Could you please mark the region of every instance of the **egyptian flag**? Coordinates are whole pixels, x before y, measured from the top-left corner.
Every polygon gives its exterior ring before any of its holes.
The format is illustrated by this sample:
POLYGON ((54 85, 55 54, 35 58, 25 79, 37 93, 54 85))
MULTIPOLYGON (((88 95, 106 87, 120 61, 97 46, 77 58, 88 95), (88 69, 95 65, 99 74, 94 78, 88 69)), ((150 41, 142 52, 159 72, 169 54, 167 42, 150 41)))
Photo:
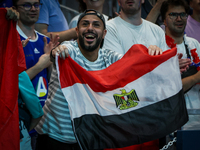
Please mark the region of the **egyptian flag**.
POLYGON ((0 35, 0 90, 0 150, 19 150, 20 138, 19 129, 19 125, 18 102, 18 74, 25 70, 26 69, 25 58, 20 38, 16 30, 16 22, 9 20, 6 19, 6 9, 2 8, 0 8, 0 28, 1 26, 0 35))
POLYGON ((113 148, 120 148, 142 143, 160 138, 178 129, 188 121, 188 117, 183 93, 182 89, 182 85, 179 67, 176 48, 169 50, 158 56, 150 56, 147 51, 146 47, 138 44, 131 47, 129 51, 119 60, 104 70, 96 71, 87 71, 80 66, 69 57, 67 59, 63 60, 58 57, 56 61, 58 75, 62 91, 68 103, 74 132, 78 142, 83 150, 113 148))

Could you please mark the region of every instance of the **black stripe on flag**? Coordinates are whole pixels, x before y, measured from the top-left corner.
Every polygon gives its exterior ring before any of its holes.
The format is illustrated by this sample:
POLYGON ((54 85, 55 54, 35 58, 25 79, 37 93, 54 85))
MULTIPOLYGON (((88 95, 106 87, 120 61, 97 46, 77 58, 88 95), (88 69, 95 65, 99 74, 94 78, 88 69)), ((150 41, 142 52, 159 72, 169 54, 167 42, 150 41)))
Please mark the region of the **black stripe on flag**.
POLYGON ((153 104, 124 114, 118 115, 104 116, 100 116, 96 114, 84 115, 82 117, 73 119, 73 123, 77 139, 83 149, 84 150, 91 150, 109 148, 120 148, 142 143, 160 138, 165 136, 180 128, 182 126, 188 121, 188 117, 183 91, 181 90, 180 92, 173 96, 169 98, 153 104))

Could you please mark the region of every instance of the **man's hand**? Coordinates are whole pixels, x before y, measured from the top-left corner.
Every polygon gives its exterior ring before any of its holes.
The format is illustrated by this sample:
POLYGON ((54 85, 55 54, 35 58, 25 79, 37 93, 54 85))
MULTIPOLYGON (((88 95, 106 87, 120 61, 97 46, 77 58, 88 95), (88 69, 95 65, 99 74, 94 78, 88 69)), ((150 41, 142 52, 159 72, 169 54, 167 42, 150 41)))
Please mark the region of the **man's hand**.
POLYGON ((186 70, 190 67, 188 66, 191 65, 191 60, 187 58, 186 59, 182 59, 183 54, 181 53, 176 54, 178 55, 179 63, 180 72, 182 73, 186 71, 188 71, 186 70))
POLYGON ((21 42, 23 47, 25 47, 28 43, 31 38, 32 37, 28 37, 26 40, 22 40, 21 42))
POLYGON ((52 50, 52 55, 54 58, 57 52, 59 54, 61 58, 66 59, 64 58, 68 57, 69 54, 68 51, 67 47, 64 45, 59 45, 59 46, 52 50))
POLYGON ((52 64, 50 60, 50 54, 45 54, 41 55, 36 65, 42 70, 48 67, 52 64))
POLYGON ((19 12, 18 12, 12 8, 6 8, 8 7, 4 8, 8 11, 7 12, 6 18, 9 20, 10 19, 16 21, 19 19, 19 12))
POLYGON ((59 41, 59 35, 55 35, 54 38, 51 33, 50 35, 50 41, 47 45, 47 41, 46 37, 43 38, 44 44, 44 53, 45 53, 49 54, 52 49, 59 45, 58 39, 59 41))
POLYGON ((149 55, 154 56, 154 55, 158 55, 162 54, 162 49, 161 49, 155 45, 151 45, 148 47, 148 51, 149 55))

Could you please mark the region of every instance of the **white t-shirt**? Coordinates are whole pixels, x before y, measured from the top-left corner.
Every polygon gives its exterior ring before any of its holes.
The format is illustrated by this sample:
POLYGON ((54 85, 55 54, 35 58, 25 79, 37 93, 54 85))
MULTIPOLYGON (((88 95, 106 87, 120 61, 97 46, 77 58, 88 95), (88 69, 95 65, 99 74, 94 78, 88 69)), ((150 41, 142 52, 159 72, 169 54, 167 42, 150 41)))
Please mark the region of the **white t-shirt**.
POLYGON ((118 17, 115 18, 110 20, 106 22, 107 33, 105 37, 104 44, 104 48, 112 50, 122 54, 124 54, 135 44, 142 44, 146 46, 147 48, 151 45, 155 45, 162 49, 163 51, 167 50, 167 46, 165 40, 165 34, 163 30, 158 26, 150 22, 143 19, 142 20, 142 24, 137 26, 131 24, 118 17))
MULTIPOLYGON (((197 84, 191 88, 185 95, 186 105, 187 109, 200 109, 200 84, 197 84)), ((182 129, 185 130, 200 130, 200 115, 189 115, 189 121, 184 125, 182 129)), ((185 34, 184 37, 185 43, 188 47, 191 58, 191 61, 193 61, 190 51, 190 50, 195 48, 197 49, 196 51, 199 57, 200 57, 200 45, 198 41, 196 39, 188 37, 185 34)), ((182 43, 177 45, 177 53, 182 53, 183 55, 182 59, 183 58, 187 58, 187 55, 184 43, 183 41, 182 43)))
MULTIPOLYGON (((75 28, 77 26, 78 20, 78 19, 82 13, 79 14, 73 18, 70 22, 69 26, 70 30, 71 28, 75 28)), ((109 18, 109 17, 103 14, 105 20, 106 22, 109 18)))

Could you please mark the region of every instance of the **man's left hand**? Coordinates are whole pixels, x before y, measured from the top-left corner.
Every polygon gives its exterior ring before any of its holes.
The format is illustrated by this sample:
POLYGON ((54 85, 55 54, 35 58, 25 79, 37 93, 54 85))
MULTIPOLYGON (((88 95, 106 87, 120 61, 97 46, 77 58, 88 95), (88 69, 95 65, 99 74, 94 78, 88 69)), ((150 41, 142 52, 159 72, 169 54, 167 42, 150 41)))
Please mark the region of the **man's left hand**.
POLYGON ((158 55, 162 54, 162 49, 161 49, 155 45, 151 45, 148 47, 148 51, 149 55, 154 56, 154 55, 158 55))

